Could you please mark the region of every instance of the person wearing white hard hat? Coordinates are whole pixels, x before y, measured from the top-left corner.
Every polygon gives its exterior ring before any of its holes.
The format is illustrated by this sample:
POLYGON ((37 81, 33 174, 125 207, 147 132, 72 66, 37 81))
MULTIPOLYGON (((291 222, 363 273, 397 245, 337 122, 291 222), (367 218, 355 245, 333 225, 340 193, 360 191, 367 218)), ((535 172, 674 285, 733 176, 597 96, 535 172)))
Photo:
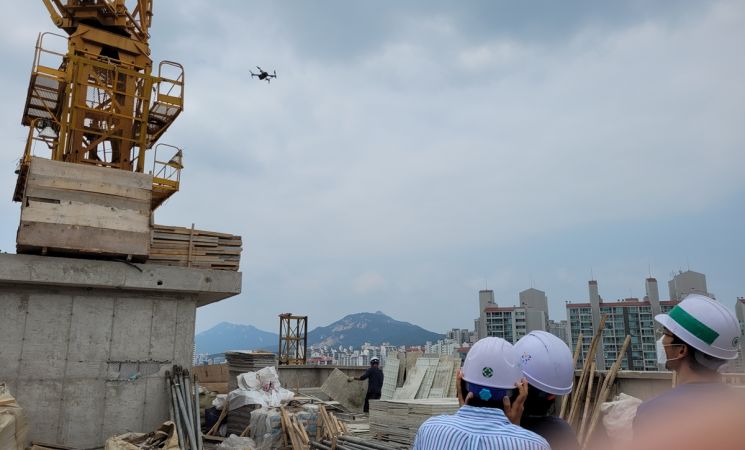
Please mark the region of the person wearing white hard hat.
POLYGON ((441 415, 430 418, 419 427, 412 450, 448 449, 453 450, 489 450, 493 449, 508 450, 550 450, 549 446, 545 439, 512 423, 510 420, 520 416, 527 386, 523 379, 515 349, 509 342, 497 337, 487 337, 476 342, 469 351, 463 366, 462 375, 468 393, 464 403, 454 415, 441 415))
POLYGON ((667 369, 675 372, 677 376, 677 386, 663 394, 642 403, 637 410, 634 420, 634 433, 636 438, 644 439, 656 431, 651 424, 658 422, 658 418, 679 410, 690 410, 692 414, 701 409, 702 404, 726 403, 732 398, 730 389, 726 385, 722 384, 718 369, 729 360, 735 359, 738 354, 738 343, 741 335, 739 324, 734 314, 719 302, 703 295, 691 294, 686 297, 668 313, 655 316, 655 320, 663 326, 661 340, 663 362, 667 369))
POLYGON ((369 412, 369 400, 374 399, 380 399, 381 397, 384 376, 383 372, 379 367, 379 358, 375 357, 370 359, 371 366, 359 377, 349 377, 347 381, 350 382, 356 380, 368 380, 368 387, 364 401, 363 412, 369 412))
POLYGON ((552 334, 544 331, 533 331, 520 339, 515 345, 521 370, 529 385, 528 395, 524 405, 524 409, 519 425, 540 435, 546 439, 553 450, 579 450, 579 443, 573 429, 568 423, 555 415, 556 395, 568 395, 573 388, 574 366, 572 353, 566 343, 552 334))

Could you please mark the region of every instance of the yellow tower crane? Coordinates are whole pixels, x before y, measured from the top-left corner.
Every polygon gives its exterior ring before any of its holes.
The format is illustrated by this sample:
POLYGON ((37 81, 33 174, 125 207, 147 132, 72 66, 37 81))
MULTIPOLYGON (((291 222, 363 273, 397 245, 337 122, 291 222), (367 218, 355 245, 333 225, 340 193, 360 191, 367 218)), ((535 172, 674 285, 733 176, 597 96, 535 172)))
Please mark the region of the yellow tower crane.
POLYGON ((151 171, 153 178, 151 209, 155 209, 179 189, 182 152, 178 148, 156 143, 183 110, 184 86, 184 71, 180 63, 161 61, 154 75, 149 45, 149 30, 152 18, 152 0, 42 0, 56 26, 66 32, 68 36, 46 33, 39 34, 22 124, 30 127, 27 143, 17 171, 18 179, 13 200, 22 202, 31 156, 41 156, 57 161, 90 165, 140 173, 151 171), (66 50, 55 49, 52 41, 66 40, 66 50))

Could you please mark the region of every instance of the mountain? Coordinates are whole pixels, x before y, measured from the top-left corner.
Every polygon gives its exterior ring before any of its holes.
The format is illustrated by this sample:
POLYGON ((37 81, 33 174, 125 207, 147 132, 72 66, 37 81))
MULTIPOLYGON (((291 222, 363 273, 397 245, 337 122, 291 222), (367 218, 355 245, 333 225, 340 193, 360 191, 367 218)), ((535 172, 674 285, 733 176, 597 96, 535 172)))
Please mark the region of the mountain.
POLYGON ((265 350, 273 352, 277 352, 278 346, 278 335, 258 329, 250 325, 239 325, 226 322, 223 322, 195 336, 196 354, 210 354, 221 353, 232 350, 265 350))
POLYGON ((348 346, 359 347, 366 342, 376 345, 386 342, 392 345, 422 345, 429 341, 433 342, 443 338, 443 335, 428 331, 418 326, 405 322, 397 321, 379 311, 375 313, 359 313, 349 315, 325 327, 317 327, 308 333, 308 345, 348 346))

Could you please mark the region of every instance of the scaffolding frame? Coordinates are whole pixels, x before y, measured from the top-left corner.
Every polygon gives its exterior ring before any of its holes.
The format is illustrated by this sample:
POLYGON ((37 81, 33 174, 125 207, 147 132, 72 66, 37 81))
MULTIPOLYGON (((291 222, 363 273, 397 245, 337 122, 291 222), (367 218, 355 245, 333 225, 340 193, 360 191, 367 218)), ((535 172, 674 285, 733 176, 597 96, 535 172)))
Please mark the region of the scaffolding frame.
POLYGON ((279 347, 278 365, 305 365, 307 352, 307 316, 296 316, 289 313, 279 314, 280 323, 279 340, 279 347))

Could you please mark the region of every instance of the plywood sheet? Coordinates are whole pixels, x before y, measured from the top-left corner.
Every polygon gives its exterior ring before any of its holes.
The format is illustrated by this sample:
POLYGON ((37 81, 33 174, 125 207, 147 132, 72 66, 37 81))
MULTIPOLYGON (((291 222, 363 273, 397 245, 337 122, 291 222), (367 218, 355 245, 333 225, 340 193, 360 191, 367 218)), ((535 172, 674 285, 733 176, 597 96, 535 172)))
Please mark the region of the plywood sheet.
POLYGON ((354 381, 348 382, 348 376, 338 369, 334 369, 321 387, 321 390, 332 399, 339 402, 343 407, 352 412, 360 412, 363 410, 364 402, 367 386, 367 382, 354 381))
POLYGON ((381 395, 381 399, 392 399, 396 389, 397 379, 400 366, 400 360, 396 357, 389 357, 385 359, 385 364, 383 368, 384 380, 381 395))
POLYGON ((437 367, 439 363, 439 357, 420 357, 417 361, 416 365, 419 367, 424 367, 426 371, 418 391, 415 398, 428 398, 429 394, 435 375, 437 367))
POLYGON ((426 367, 415 366, 408 372, 407 377, 403 387, 396 389, 394 395, 394 399, 414 399, 421 385, 423 379, 426 373, 426 367))

